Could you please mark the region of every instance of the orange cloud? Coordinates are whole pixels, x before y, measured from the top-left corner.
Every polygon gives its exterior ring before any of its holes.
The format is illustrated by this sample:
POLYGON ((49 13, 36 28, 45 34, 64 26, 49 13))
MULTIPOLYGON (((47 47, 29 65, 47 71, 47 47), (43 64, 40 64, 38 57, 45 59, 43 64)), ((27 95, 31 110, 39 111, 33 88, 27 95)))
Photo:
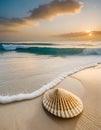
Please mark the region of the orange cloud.
POLYGON ((32 24, 34 25, 35 24, 36 26, 37 22, 35 21, 31 21, 27 19, 23 18, 14 18, 10 19, 2 17, 0 17, 0 26, 13 26, 11 27, 16 26, 14 27, 18 26, 31 25, 29 24, 33 25, 32 24))
POLYGON ((56 35, 53 37, 59 38, 63 40, 101 40, 101 31, 93 31, 89 32, 78 32, 68 33, 64 34, 56 35))
POLYGON ((30 16, 27 18, 36 20, 45 19, 49 19, 54 17, 58 15, 69 14, 74 14, 80 12, 80 11, 83 6, 84 5, 80 2, 78 2, 74 0, 54 0, 50 3, 45 5, 38 6, 40 7, 34 9, 29 12, 31 13, 30 16))
POLYGON ((38 24, 39 20, 46 19, 48 19, 56 17, 57 15, 70 14, 74 14, 80 12, 80 11, 83 6, 83 4, 82 3, 75 0, 53 0, 53 1, 47 4, 41 5, 39 7, 35 8, 34 9, 30 11, 30 15, 26 17, 22 18, 15 18, 7 19, 9 18, 0 17, 0 26, 3 26, 5 29, 5 25, 7 27, 15 28, 19 27, 23 26, 22 27, 27 25, 27 26, 31 25, 35 25, 38 24))
POLYGON ((14 33, 19 32, 19 31, 11 29, 0 29, 0 33, 8 33, 13 32, 14 33))

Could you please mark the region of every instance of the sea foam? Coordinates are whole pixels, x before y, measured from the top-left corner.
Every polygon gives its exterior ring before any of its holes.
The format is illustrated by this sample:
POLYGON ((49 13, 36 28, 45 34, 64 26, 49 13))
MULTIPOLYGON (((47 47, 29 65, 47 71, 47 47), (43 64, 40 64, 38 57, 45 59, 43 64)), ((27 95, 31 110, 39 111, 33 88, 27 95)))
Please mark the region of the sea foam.
POLYGON ((17 49, 22 49, 29 48, 29 46, 25 45, 18 45, 6 44, 2 44, 3 49, 6 51, 13 51, 17 49))
POLYGON ((21 94, 23 93, 20 94, 8 96, 0 96, 0 103, 4 104, 13 102, 18 101, 27 100, 35 98, 41 95, 46 91, 49 89, 53 88, 54 87, 68 76, 79 71, 84 69, 87 68, 95 66, 99 63, 101 63, 101 60, 100 62, 96 62, 82 66, 77 67, 72 70, 70 70, 62 74, 61 74, 56 78, 49 83, 43 86, 39 89, 31 93, 21 94))

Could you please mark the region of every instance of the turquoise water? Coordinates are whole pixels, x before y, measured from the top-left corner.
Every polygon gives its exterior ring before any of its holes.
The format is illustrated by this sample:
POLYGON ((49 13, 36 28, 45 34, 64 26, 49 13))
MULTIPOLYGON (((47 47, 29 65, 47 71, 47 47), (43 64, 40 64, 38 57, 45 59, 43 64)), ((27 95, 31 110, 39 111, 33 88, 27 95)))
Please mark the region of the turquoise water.
POLYGON ((74 42, 76 43, 70 42, 71 43, 67 42, 68 43, 64 42, 66 43, 18 43, 20 44, 16 43, 1 43, 0 46, 0 51, 1 53, 9 51, 14 51, 22 53, 30 53, 38 55, 45 55, 56 56, 60 56, 77 55, 101 55, 101 53, 100 42, 89 42, 89 44, 85 42, 74 42))

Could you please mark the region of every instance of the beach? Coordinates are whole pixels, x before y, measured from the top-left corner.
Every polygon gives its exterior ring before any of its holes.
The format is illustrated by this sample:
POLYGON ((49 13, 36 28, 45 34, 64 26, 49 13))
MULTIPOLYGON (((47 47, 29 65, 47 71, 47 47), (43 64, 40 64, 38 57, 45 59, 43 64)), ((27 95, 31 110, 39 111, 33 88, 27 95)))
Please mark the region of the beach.
POLYGON ((0 130, 101 130, 101 21, 101 0, 96 1, 96 0, 49 0, 7 0, 9 1, 0 0, 0 130))
POLYGON ((100 130, 101 126, 101 111, 100 113, 101 107, 101 101, 100 103, 101 95, 101 83, 100 79, 101 75, 101 66, 100 64, 95 67, 89 68, 78 72, 64 79, 61 83, 56 86, 58 89, 58 87, 66 89, 72 92, 81 98, 83 102, 84 106, 84 108, 83 113, 76 117, 71 119, 62 119, 54 116, 49 113, 43 108, 42 101, 42 95, 34 99, 30 100, 23 101, 19 102, 14 102, 9 104, 5 104, 5 105, 0 104, 0 130, 12 130, 10 129, 17 130, 34 130, 32 129, 39 130, 47 130, 45 129, 52 130, 50 129, 57 130, 55 129, 62 130, 66 130, 64 129, 71 130, 69 129, 74 130, 100 130))

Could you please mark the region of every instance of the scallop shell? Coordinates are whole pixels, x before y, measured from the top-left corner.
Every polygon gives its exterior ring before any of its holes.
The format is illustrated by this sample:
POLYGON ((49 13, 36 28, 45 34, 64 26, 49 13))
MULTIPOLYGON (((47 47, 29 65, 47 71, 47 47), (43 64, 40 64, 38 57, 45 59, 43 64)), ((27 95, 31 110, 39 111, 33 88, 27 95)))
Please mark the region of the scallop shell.
POLYGON ((76 116, 80 114, 83 110, 83 104, 80 98, 75 95, 72 93, 64 89, 58 88, 57 89, 53 89, 49 90, 44 94, 43 99, 43 104, 46 110, 50 112, 52 114, 59 117, 66 118, 71 118, 76 116))

